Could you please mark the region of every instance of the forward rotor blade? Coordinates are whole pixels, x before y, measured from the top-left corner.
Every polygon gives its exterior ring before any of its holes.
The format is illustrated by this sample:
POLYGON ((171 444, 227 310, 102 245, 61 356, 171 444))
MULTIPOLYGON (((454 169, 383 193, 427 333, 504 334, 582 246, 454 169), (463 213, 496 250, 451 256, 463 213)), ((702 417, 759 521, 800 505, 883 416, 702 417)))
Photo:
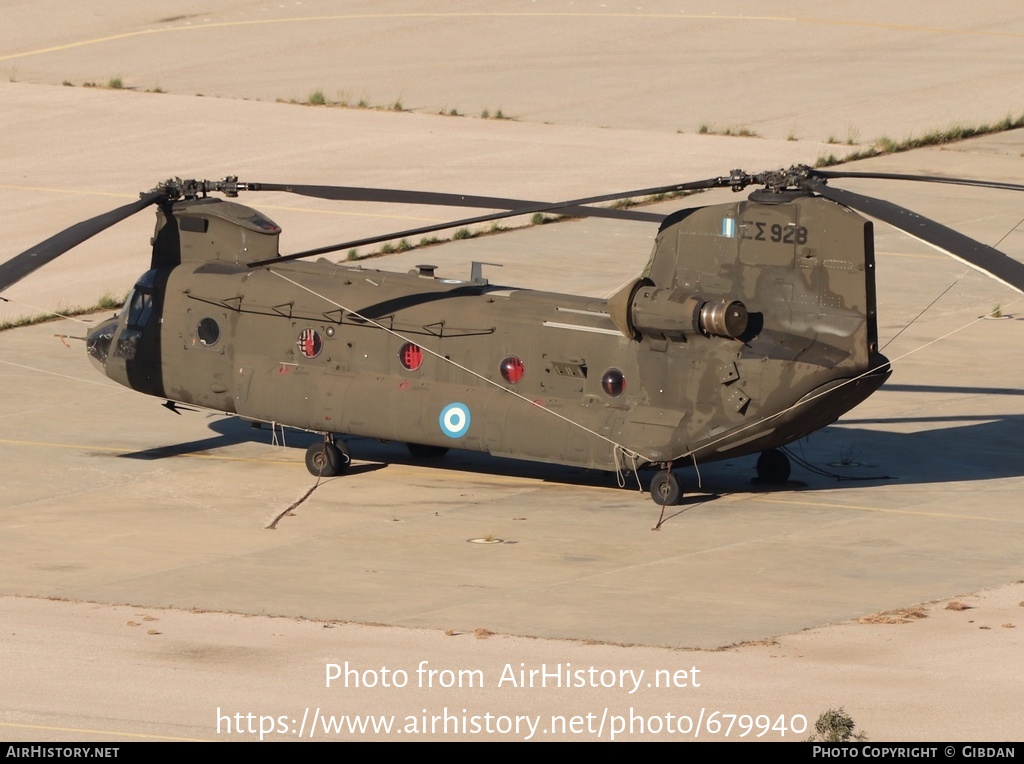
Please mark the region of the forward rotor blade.
POLYGON ((903 207, 881 200, 828 186, 822 181, 807 181, 807 187, 820 195, 887 223, 919 239, 935 246, 968 265, 983 272, 1019 292, 1024 293, 1024 265, 1001 252, 903 207))
POLYGON ((810 176, 829 179, 850 178, 897 180, 947 184, 1016 191, 1024 191, 1024 185, 998 181, 988 181, 971 179, 905 174, 868 172, 834 171, 813 170, 810 176))
MULTIPOLYGON (((245 183, 246 190, 285 192, 328 200, 410 204, 512 210, 546 204, 540 201, 394 189, 385 189, 339 186, 278 184, 268 183, 245 183)), ((636 211, 600 208, 573 207, 559 210, 565 214, 580 217, 588 216, 651 222, 658 222, 661 216, 636 211)))
POLYGON ((139 200, 78 223, 62 231, 0 265, 0 292, 71 249, 99 233, 166 197, 164 191, 154 191, 143 195, 139 200))
MULTIPOLYGON (((564 210, 587 204, 592 204, 634 197, 722 187, 730 185, 731 180, 728 176, 666 186, 621 192, 554 203, 538 203, 533 206, 527 206, 505 211, 370 237, 251 263, 249 267, 259 267, 328 253, 350 248, 369 245, 385 241, 421 235, 451 228, 460 227, 523 215, 564 210)), ((656 216, 660 221, 665 216, 656 216)))

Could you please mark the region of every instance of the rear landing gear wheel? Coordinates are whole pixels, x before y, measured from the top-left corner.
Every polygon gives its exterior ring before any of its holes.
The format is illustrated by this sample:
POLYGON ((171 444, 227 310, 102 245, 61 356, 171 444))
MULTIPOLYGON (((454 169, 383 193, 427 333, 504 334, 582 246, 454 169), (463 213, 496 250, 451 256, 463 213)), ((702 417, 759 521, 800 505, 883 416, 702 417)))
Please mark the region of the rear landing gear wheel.
POLYGON ((320 477, 333 477, 343 474, 351 464, 351 456, 347 446, 343 441, 335 442, 326 439, 324 442, 312 444, 306 451, 305 462, 308 470, 312 475, 320 477))
POLYGON ((760 454, 756 467, 758 478, 765 483, 776 485, 785 484, 789 479, 791 472, 791 464, 787 455, 779 449, 771 449, 760 454))
POLYGON ((660 506, 670 506, 678 504, 683 495, 682 489, 678 480, 670 470, 664 470, 656 473, 651 482, 650 491, 653 501, 660 506))
POLYGON ((446 447, 409 443, 405 444, 411 456, 420 459, 435 459, 443 456, 450 450, 446 447))

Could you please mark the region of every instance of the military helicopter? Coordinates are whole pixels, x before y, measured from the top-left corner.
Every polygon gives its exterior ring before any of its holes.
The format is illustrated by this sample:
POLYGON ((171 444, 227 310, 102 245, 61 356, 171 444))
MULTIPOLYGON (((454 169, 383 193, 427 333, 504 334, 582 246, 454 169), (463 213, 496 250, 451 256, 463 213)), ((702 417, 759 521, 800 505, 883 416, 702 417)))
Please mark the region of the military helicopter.
POLYGON ((673 466, 759 453, 757 475, 769 484, 788 481, 791 462, 780 448, 835 421, 878 389, 892 372, 877 346, 873 228, 862 212, 930 243, 1022 292, 1024 264, 898 205, 829 186, 841 177, 909 180, 1024 191, 1023 185, 929 176, 827 171, 798 166, 754 175, 740 170, 703 180, 553 203, 387 189, 174 179, 163 182, 134 202, 70 227, 0 266, 0 292, 88 238, 152 205, 157 217, 150 267, 138 280, 119 316, 103 322, 86 337, 88 355, 103 374, 127 387, 166 400, 167 407, 194 406, 323 434, 306 452, 306 466, 314 476, 340 475, 352 460, 342 435, 405 442, 414 457, 435 457, 454 447, 502 456, 622 472, 655 469, 649 490, 656 505, 674 505, 683 497, 673 466), (400 274, 305 257, 539 211, 658 222, 655 245, 643 272, 606 300, 491 285, 475 263, 468 280, 439 278, 431 265, 400 274), (496 212, 286 255, 279 254, 280 228, 262 213, 231 200, 243 191, 282 191, 326 199, 486 208, 496 212), (666 216, 593 205, 625 198, 717 188, 740 190, 759 187, 736 203, 684 208, 666 216))

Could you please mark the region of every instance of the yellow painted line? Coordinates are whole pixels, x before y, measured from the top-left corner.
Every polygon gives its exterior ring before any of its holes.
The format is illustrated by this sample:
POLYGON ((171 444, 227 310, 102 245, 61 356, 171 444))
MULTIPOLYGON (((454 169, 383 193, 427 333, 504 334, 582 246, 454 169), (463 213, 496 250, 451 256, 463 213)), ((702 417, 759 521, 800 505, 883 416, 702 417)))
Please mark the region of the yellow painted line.
POLYGON ((217 22, 133 31, 0 56, 0 61, 10 60, 149 35, 186 31, 293 23, 321 23, 335 21, 402 19, 515 18, 621 19, 625 18, 662 21, 669 19, 686 21, 701 20, 739 22, 763 22, 855 27, 905 32, 988 37, 1022 38, 1024 33, 996 31, 952 29, 946 28, 818 18, 701 14, 599 13, 538 12, 520 13, 498 12, 477 12, 473 13, 405 13, 383 14, 351 14, 217 22))
MULTIPOLYGON (((209 740, 140 733, 133 733, 114 730, 97 730, 86 728, 62 727, 54 726, 6 723, 0 722, 0 727, 12 729, 40 730, 122 737, 157 740, 188 742, 213 742, 209 740)), ((62 747, 60 743, 36 743, 34 745, 39 745, 51 747, 62 747)))
POLYGON ((808 502, 780 499, 767 499, 753 495, 751 499, 766 503, 813 507, 818 508, 827 508, 873 512, 888 514, 893 514, 952 519, 979 520, 993 522, 1006 522, 1005 518, 995 518, 982 516, 897 509, 885 509, 871 506, 834 504, 822 502, 808 502))
POLYGON ((876 256, 880 255, 898 257, 903 257, 921 259, 946 259, 950 256, 936 253, 934 254, 919 254, 899 252, 880 252, 876 252, 876 256))
MULTIPOLYGON (((365 218, 377 218, 397 220, 406 220, 420 222, 433 223, 448 222, 448 218, 435 218, 377 213, 369 213, 358 211, 341 211, 266 205, 259 205, 261 210, 273 210, 306 213, 356 217, 365 218)), ((366 204, 366 202, 354 201, 353 203, 366 204)))
POLYGON ((110 192, 92 191, 78 188, 72 189, 67 189, 4 184, 0 184, 0 189, 14 190, 19 191, 30 191, 44 193, 54 193, 69 194, 87 196, 98 196, 120 198, 135 200, 139 198, 139 194, 118 193, 110 192))
POLYGON ((819 19, 799 17, 792 20, 802 23, 836 26, 845 26, 917 33, 924 33, 950 35, 960 35, 976 37, 991 37, 1024 38, 1024 33, 1000 31, 970 30, 912 25, 893 24, 878 22, 866 22, 835 19, 819 19))
MULTIPOLYGON (((88 445, 7 439, 0 439, 0 444, 17 445, 50 448, 60 448, 76 450, 101 451, 124 454, 144 453, 148 451, 159 451, 160 447, 133 449, 88 445)), ((298 465, 301 461, 291 460, 277 460, 222 456, 208 454, 174 453, 161 458, 177 457, 267 464, 298 465)))
POLYGON ((543 478, 513 475, 503 475, 491 473, 484 473, 440 464, 436 467, 425 467, 401 463, 387 463, 388 468, 394 470, 397 475, 405 474, 410 476, 435 478, 446 485, 450 484, 452 472, 457 472, 462 480, 466 483, 476 482, 485 485, 501 485, 527 487, 532 486, 536 487, 543 485, 545 489, 601 489, 607 487, 603 486, 582 485, 571 483, 545 483, 543 478))
MULTIPOLYGON (((589 489, 621 492, 622 488, 570 483, 545 483, 542 478, 484 473, 450 467, 423 467, 401 463, 391 463, 368 460, 353 460, 353 466, 383 464, 396 476, 434 478, 446 484, 450 483, 452 472, 458 472, 464 483, 526 487, 543 485, 545 489, 581 490, 589 489)), ((159 451, 160 447, 129 449, 117 447, 9 439, 0 439, 0 444, 44 448, 55 448, 86 451, 99 451, 120 454, 137 454, 149 451, 159 451)), ((296 466, 303 463, 299 460, 279 460, 223 456, 210 454, 172 453, 162 457, 154 457, 153 462, 159 458, 192 458, 236 462, 296 466)))
POLYGON ((51 371, 0 359, 0 363, 10 366, 31 371, 80 382, 97 385, 107 388, 113 391, 117 389, 106 382, 98 380, 87 379, 51 371))

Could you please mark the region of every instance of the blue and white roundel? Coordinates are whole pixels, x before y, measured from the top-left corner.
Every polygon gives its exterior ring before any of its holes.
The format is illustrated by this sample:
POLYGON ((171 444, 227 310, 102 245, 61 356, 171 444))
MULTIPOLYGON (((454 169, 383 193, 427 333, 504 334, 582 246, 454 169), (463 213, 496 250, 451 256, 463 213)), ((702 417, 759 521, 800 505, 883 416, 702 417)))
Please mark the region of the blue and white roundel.
POLYGON ((451 403, 442 410, 439 419, 440 428, 445 435, 451 438, 460 438, 468 431, 471 421, 471 415, 467 405, 462 403, 451 403))

